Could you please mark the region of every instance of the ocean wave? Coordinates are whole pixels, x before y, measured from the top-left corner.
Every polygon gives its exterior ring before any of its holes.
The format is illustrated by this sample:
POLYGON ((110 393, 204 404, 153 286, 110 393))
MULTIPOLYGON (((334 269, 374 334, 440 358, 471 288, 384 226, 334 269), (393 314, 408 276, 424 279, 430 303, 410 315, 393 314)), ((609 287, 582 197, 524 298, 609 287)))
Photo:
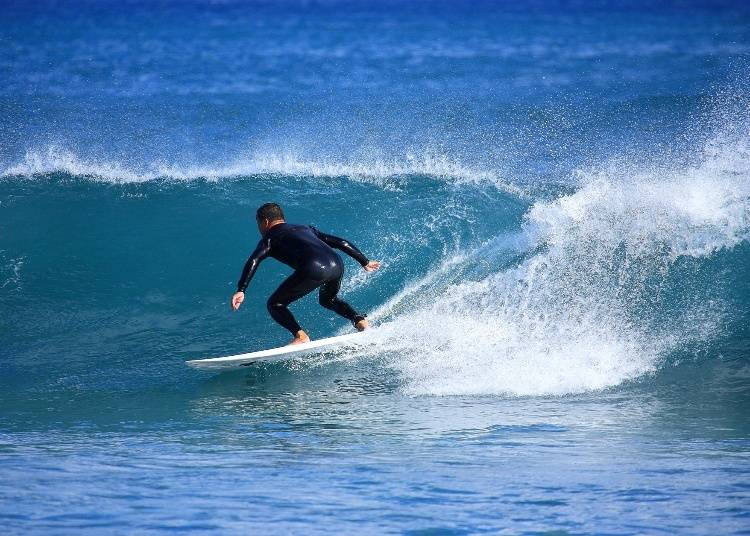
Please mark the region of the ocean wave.
MULTIPOLYGON (((656 372, 674 351, 694 351, 720 335, 730 313, 717 291, 715 278, 709 272, 701 280, 702 261, 750 239, 750 137, 729 140, 718 137, 707 145, 699 164, 684 168, 632 169, 620 162, 579 173, 579 190, 553 200, 537 201, 526 214, 525 223, 514 240, 503 242, 511 261, 478 277, 464 276, 465 282, 454 283, 469 266, 479 264, 491 254, 486 247, 448 259, 427 276, 409 286, 370 316, 382 323, 378 336, 379 354, 403 379, 405 392, 418 395, 562 395, 606 388, 656 372)), ((493 257, 488 264, 498 266, 493 257)))
POLYGON ((400 188, 402 181, 411 177, 425 177, 460 184, 490 185, 514 195, 525 196, 525 190, 508 181, 498 171, 478 169, 468 166, 446 156, 428 151, 416 152, 407 152, 401 156, 388 159, 367 159, 363 161, 328 158, 303 158, 291 152, 272 152, 260 153, 238 158, 227 164, 206 166, 182 166, 173 164, 155 163, 147 166, 137 167, 109 161, 83 158, 70 151, 53 146, 41 151, 28 151, 19 162, 5 166, 0 173, 0 178, 39 178, 59 173, 91 180, 115 184, 132 184, 159 180, 192 181, 196 180, 215 181, 268 175, 307 178, 332 178, 345 177, 351 180, 368 183, 386 189, 400 188))

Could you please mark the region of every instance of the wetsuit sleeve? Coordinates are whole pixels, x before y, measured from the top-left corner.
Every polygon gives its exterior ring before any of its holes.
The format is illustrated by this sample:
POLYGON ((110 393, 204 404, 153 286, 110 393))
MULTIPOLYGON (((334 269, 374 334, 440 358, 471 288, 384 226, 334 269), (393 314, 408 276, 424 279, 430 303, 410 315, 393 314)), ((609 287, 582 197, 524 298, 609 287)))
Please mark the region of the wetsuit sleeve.
POLYGON ((244 267, 240 278, 237 285, 237 292, 244 292, 249 284, 255 273, 260 262, 268 256, 271 248, 269 239, 265 238, 260 241, 254 251, 248 259, 244 267))
POLYGON ((314 227, 311 227, 316 236, 325 243, 331 247, 342 251, 353 258, 363 266, 368 264, 369 260, 358 248, 345 239, 323 233, 314 227))

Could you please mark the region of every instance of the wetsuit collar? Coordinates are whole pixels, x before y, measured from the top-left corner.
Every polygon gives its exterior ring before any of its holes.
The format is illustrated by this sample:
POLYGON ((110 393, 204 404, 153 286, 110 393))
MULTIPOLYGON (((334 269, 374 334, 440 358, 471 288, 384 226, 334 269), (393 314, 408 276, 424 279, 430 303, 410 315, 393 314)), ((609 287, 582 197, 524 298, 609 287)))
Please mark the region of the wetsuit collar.
POLYGON ((286 223, 285 220, 276 220, 270 223, 270 225, 266 231, 263 236, 267 236, 272 230, 282 224, 286 223))

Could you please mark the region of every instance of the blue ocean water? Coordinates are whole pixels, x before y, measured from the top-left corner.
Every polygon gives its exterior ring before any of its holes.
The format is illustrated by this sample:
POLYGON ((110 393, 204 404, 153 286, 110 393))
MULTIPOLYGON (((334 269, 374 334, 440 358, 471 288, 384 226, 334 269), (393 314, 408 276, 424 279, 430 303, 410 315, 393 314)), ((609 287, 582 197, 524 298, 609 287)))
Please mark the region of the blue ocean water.
MULTIPOLYGON (((567 534, 748 534, 750 528, 750 10, 745 2, 589 2, 287 1, 274 2, 4 1, 0 9, 0 523, 4 534, 198 532, 248 533, 567 534), (263 263, 238 314, 227 305, 244 262, 258 240, 253 210, 270 199, 283 204, 289 218, 350 239, 384 267, 370 275, 348 260, 343 295, 378 325, 370 343, 338 353, 215 376, 187 368, 183 360, 243 352, 283 344, 288 337, 265 313, 265 300, 289 270, 272 260, 263 263)), ((314 338, 352 329, 309 297, 292 309, 314 338)))

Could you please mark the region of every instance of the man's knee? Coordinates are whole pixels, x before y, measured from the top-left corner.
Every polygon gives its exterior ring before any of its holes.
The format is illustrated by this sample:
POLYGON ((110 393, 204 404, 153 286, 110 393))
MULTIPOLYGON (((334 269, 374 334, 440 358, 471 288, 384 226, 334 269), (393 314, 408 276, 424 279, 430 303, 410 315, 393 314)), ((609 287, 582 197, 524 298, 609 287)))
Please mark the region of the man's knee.
POLYGON ((330 309, 332 308, 336 299, 335 296, 327 296, 322 294, 320 295, 319 296, 319 304, 325 308, 330 309))
POLYGON ((266 306, 269 313, 273 314, 274 312, 284 308, 286 306, 273 296, 267 300, 266 306))

